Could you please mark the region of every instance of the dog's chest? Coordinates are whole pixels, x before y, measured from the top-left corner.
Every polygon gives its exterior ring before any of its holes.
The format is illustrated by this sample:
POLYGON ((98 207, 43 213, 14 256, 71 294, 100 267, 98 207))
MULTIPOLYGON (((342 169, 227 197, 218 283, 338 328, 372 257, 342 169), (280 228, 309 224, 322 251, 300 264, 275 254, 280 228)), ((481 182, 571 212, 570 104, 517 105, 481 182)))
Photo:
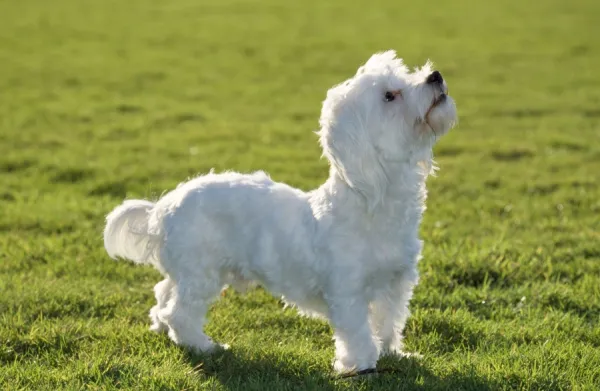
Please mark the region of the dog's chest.
POLYGON ((384 227, 376 225, 364 224, 353 224, 346 227, 343 231, 333 236, 335 240, 330 244, 334 253, 340 258, 347 259, 374 269, 389 270, 402 269, 405 265, 414 263, 416 257, 419 253, 421 246, 418 237, 418 224, 405 225, 395 224, 384 227))
POLYGON ((421 249, 421 243, 418 237, 418 232, 422 214, 421 208, 416 205, 409 207, 405 205, 396 205, 395 209, 386 210, 381 213, 372 215, 363 222, 357 221, 354 225, 354 241, 362 247, 362 256, 367 258, 377 268, 394 270, 408 264, 413 264, 421 249))

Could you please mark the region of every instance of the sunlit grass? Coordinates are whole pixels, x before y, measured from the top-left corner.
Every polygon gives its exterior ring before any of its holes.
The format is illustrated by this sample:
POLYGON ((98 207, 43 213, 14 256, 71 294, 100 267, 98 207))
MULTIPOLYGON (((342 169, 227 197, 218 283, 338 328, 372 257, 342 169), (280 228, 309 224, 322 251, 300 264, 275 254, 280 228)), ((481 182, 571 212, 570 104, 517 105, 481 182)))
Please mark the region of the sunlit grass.
POLYGON ((597 2, 529 1, 482 2, 470 0, 430 4, 414 2, 248 1, 30 0, 0 3, 0 379, 1 389, 228 389, 254 390, 321 389, 472 389, 596 389, 600 383, 600 147, 600 56, 597 2), (233 349, 212 357, 193 356, 148 330, 153 286, 161 276, 151 269, 108 259, 100 239, 105 215, 126 197, 154 198, 187 178, 211 169, 266 170, 275 179, 309 190, 328 176, 314 133, 325 90, 351 75, 374 51, 395 48, 412 68, 431 58, 448 81, 459 108, 460 126, 441 140, 435 151, 441 171, 429 181, 429 202, 421 233, 425 243, 420 282, 413 299, 406 334, 407 350, 423 353, 423 360, 384 359, 379 366, 397 371, 350 382, 330 379, 333 348, 328 324, 302 318, 259 289, 243 297, 230 291, 211 311, 207 332, 233 349))

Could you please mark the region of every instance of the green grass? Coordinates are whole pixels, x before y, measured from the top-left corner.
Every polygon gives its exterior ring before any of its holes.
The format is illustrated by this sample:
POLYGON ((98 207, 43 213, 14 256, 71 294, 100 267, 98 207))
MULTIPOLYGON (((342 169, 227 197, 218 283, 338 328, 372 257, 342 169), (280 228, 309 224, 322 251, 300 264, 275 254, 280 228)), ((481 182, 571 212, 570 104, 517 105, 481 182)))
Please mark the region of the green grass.
POLYGON ((593 390, 600 386, 600 54, 597 0, 463 1, 427 3, 391 1, 171 0, 167 1, 133 0, 0 1, 0 389, 280 390, 301 389, 458 390, 462 389, 593 390), (330 379, 333 348, 328 324, 301 318, 259 289, 244 297, 230 291, 211 311, 207 332, 233 349, 213 357, 194 356, 149 331, 147 313, 154 301, 151 289, 161 276, 154 270, 108 259, 102 247, 103 216, 126 197, 156 197, 186 178, 211 169, 266 170, 276 179, 309 190, 328 176, 314 133, 326 89, 349 76, 372 52, 394 47, 412 67, 432 58, 447 79, 461 115, 460 126, 441 140, 435 151, 441 172, 429 181, 430 197, 421 232, 426 245, 406 336, 407 349, 424 354, 422 361, 386 359, 379 366, 398 370, 394 373, 348 381, 330 379))

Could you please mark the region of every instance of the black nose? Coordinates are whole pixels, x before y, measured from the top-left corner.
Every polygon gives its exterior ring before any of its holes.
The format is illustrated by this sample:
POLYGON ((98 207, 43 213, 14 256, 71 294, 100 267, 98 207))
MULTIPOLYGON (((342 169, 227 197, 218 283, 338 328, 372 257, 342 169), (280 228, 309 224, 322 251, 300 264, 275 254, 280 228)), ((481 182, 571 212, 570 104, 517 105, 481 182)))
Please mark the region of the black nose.
POLYGON ((442 84, 443 82, 443 78, 440 72, 436 70, 435 70, 427 77, 426 82, 429 84, 442 84))

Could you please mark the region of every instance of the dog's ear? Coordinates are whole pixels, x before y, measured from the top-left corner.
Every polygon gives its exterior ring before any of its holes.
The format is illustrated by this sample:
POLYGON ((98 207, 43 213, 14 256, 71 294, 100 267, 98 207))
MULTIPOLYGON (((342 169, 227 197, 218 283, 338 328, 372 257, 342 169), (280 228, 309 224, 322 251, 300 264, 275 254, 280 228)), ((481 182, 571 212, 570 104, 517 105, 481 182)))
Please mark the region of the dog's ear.
POLYGON ((363 128, 365 122, 359 120, 350 113, 336 113, 336 115, 326 115, 328 109, 326 100, 321 121, 321 128, 319 132, 320 142, 323 149, 323 154, 329 161, 333 170, 353 189, 362 195, 366 200, 369 212, 382 202, 388 185, 388 179, 378 153, 371 139, 368 130, 363 128))

